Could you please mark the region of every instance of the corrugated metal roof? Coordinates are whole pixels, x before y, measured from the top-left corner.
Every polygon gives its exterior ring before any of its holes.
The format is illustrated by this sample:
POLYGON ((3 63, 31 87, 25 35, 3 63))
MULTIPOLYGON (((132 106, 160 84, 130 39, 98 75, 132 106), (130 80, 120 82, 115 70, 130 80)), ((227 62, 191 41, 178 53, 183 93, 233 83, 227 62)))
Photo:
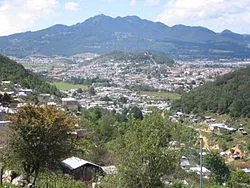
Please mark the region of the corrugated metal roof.
POLYGON ((68 158, 62 161, 62 164, 67 167, 71 170, 73 170, 85 165, 89 164, 100 168, 102 167, 98 165, 88 161, 81 159, 77 157, 71 157, 69 158, 68 158))

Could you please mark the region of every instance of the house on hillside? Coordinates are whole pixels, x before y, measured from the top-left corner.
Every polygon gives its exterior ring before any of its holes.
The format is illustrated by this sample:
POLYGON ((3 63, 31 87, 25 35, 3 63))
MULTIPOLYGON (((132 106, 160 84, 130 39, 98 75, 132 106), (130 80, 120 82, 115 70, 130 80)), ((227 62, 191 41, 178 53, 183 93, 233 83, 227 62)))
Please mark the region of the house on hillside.
POLYGON ((92 132, 94 131, 90 131, 86 129, 76 129, 78 130, 74 130, 67 133, 71 135, 75 135, 76 138, 80 138, 85 136, 87 134, 92 132))
MULTIPOLYGON (((206 179, 207 178, 211 175, 211 171, 206 168, 203 166, 202 169, 202 177, 203 175, 206 179)), ((195 166, 197 167, 192 167, 191 166, 190 171, 194 172, 199 175, 200 175, 201 170, 200 172, 201 169, 200 166, 195 166)))
POLYGON ((212 130, 223 130, 221 129, 227 130, 231 132, 233 132, 237 131, 237 129, 230 127, 227 125, 223 123, 211 123, 213 124, 209 124, 209 128, 212 130))
POLYGON ((245 168, 241 170, 244 171, 246 173, 250 174, 250 168, 245 168))
POLYGON ((185 156, 182 156, 181 160, 180 165, 182 169, 189 169, 190 167, 190 163, 185 156))
POLYGON ((71 108, 78 109, 78 105, 79 105, 78 101, 74 98, 62 98, 61 101, 62 101, 62 105, 67 106, 69 108, 71 108))
POLYGON ((11 121, 1 121, 0 119, 0 131, 2 127, 3 128, 4 128, 8 126, 9 123, 10 125, 11 121))
POLYGON ((11 81, 2 81, 1 84, 3 85, 7 85, 11 83, 11 81))
POLYGON ((69 174, 70 175, 76 180, 80 180, 85 182, 89 182, 97 179, 97 175, 102 174, 103 174, 103 170, 102 167, 98 165, 88 161, 81 159, 77 157, 71 157, 62 161, 63 171, 65 174, 69 174))

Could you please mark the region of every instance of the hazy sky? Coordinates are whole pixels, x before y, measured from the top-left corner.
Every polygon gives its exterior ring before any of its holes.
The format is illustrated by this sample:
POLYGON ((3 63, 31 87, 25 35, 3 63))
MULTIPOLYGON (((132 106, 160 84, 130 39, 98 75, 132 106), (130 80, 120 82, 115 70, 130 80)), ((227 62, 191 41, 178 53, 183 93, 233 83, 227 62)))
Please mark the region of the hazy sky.
POLYGON ((136 15, 144 19, 162 22, 169 26, 180 24, 195 26, 203 26, 220 33, 225 29, 229 29, 235 32, 247 34, 250 34, 250 0, 0 0, 0 36, 7 35, 20 32, 40 30, 51 26, 55 24, 59 24, 72 25, 83 21, 98 14, 103 14, 114 17, 121 16, 136 15))

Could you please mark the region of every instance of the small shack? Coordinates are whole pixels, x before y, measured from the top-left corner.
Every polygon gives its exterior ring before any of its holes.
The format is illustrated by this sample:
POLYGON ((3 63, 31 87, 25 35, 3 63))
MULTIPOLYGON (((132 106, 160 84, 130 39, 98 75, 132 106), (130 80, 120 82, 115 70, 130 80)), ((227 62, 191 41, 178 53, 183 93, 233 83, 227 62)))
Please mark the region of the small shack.
POLYGON ((78 101, 74 98, 62 98, 61 101, 62 101, 62 105, 67 106, 69 108, 78 109, 79 103, 78 105, 78 101))
POLYGON ((62 161, 63 168, 63 172, 68 174, 72 176, 75 180, 80 180, 85 182, 95 180, 99 174, 103 174, 103 170, 102 170, 101 166, 98 165, 88 161, 81 159, 77 157, 71 157, 62 161))

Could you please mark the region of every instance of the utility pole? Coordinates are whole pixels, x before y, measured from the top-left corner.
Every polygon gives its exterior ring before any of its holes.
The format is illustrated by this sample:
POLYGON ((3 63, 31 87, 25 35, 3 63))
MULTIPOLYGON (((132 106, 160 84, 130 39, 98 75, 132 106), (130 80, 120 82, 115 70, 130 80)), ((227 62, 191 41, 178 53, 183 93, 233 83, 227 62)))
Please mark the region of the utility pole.
POLYGON ((203 153, 202 151, 203 145, 203 140, 202 136, 199 137, 200 143, 200 188, 202 188, 202 172, 203 160, 202 162, 203 158, 202 160, 203 153))

